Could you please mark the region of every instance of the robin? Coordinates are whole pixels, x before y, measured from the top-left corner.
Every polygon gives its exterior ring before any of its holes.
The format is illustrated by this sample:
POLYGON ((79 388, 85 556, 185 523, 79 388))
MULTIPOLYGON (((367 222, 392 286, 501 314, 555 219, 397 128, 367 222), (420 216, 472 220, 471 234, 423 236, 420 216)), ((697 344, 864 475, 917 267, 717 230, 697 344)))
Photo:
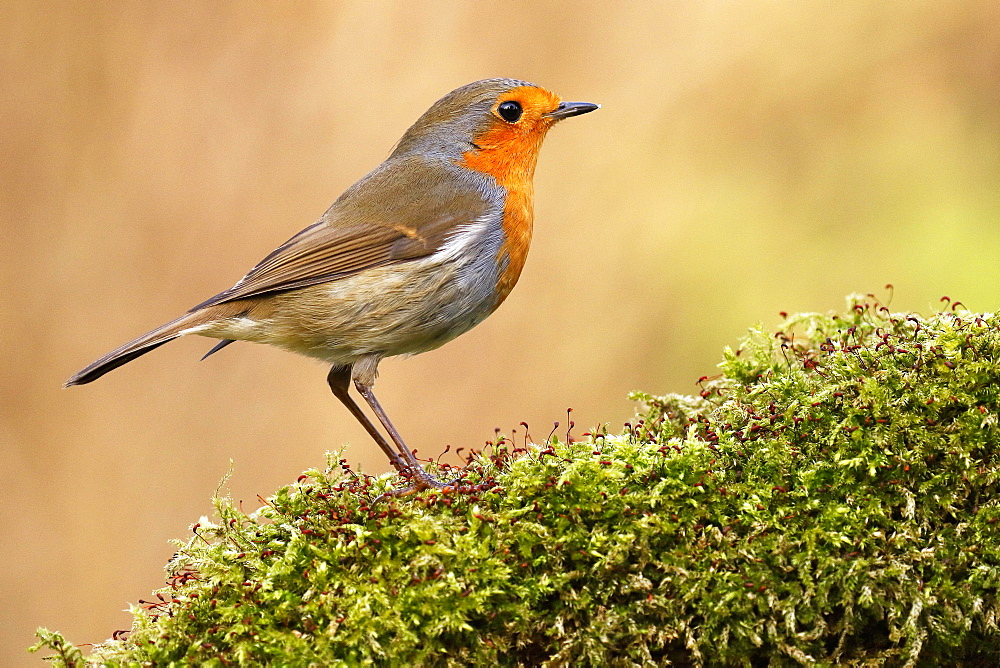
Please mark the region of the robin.
POLYGON ((599 104, 564 101, 544 88, 522 81, 499 78, 470 83, 442 97, 407 130, 387 159, 343 193, 319 219, 270 253, 234 286, 197 305, 182 316, 114 350, 68 379, 66 386, 84 384, 180 336, 193 334, 220 339, 205 358, 236 341, 267 343, 332 364, 327 380, 332 392, 360 422, 401 474, 412 481, 410 490, 445 486, 423 469, 388 418, 373 392, 379 362, 386 357, 432 351, 481 322, 505 300, 521 274, 529 247, 533 222, 533 176, 540 147, 549 129, 560 120, 599 109, 599 104), (351 381, 376 415, 395 447, 391 446, 348 393, 351 381))

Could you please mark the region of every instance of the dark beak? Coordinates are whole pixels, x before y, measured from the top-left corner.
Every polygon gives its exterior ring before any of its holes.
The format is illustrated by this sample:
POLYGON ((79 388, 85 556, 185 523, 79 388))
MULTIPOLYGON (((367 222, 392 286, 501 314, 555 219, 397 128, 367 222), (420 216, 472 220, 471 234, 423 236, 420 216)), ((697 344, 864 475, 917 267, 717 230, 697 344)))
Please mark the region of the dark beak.
POLYGON ((554 110, 544 116, 558 120, 591 112, 600 108, 599 104, 584 102, 563 102, 554 110))

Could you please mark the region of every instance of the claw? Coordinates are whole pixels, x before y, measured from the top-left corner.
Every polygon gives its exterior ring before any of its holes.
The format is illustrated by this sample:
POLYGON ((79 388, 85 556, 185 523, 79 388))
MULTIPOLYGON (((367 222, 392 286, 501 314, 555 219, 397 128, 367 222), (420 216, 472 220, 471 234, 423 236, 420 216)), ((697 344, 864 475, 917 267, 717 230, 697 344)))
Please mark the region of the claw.
POLYGON ((456 478, 449 482, 443 482, 432 476, 422 469, 414 476, 416 480, 413 484, 405 488, 389 490, 377 497, 372 503, 372 506, 390 498, 398 498, 408 496, 429 489, 439 489, 443 491, 452 491, 458 489, 458 484, 462 477, 456 478))

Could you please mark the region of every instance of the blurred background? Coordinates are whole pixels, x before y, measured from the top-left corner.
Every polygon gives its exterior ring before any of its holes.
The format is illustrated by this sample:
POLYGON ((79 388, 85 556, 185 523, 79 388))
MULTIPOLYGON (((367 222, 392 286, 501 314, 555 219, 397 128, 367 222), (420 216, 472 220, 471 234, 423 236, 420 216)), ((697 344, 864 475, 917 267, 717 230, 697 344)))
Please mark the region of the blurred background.
POLYGON ((629 390, 689 393, 753 323, 776 324, 779 312, 840 309, 848 292, 877 292, 894 283, 893 309, 932 312, 945 294, 981 311, 1000 305, 1000 10, 995 3, 633 2, 559 2, 84 3, 7 0, 0 9, 0 491, 4 510, 0 538, 0 665, 38 664, 23 652, 38 624, 63 631, 74 643, 98 642, 130 624, 124 608, 162 584, 171 538, 186 537, 233 460, 229 491, 249 509, 339 447, 367 471, 385 471, 388 464, 325 386, 326 369, 310 360, 243 343, 199 363, 211 340, 179 340, 85 388, 59 389, 65 378, 92 360, 230 285, 274 247, 317 218, 341 191, 385 158, 400 135, 435 99, 480 77, 507 76, 538 82, 568 99, 600 102, 604 109, 556 127, 546 142, 536 176, 536 232, 527 267, 510 299, 486 323, 436 352, 382 364, 378 395, 404 436, 424 454, 480 446, 499 428, 507 434, 523 419, 541 439, 571 406, 579 431, 606 421, 614 431, 634 413, 629 390))

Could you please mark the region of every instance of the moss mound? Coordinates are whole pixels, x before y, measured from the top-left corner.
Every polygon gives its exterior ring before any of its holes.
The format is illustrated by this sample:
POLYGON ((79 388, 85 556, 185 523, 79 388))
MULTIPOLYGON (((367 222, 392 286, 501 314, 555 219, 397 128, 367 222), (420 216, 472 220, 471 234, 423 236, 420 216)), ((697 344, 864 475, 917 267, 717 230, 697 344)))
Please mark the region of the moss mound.
MULTIPOLYGON (((843 315, 793 315, 776 334, 754 329, 738 351, 726 351, 721 376, 704 382, 701 397, 639 395, 648 411, 621 436, 600 432, 519 448, 504 439, 465 471, 465 493, 431 493, 372 504, 390 478, 361 478, 335 467, 313 472, 275 494, 260 511, 246 516, 227 501, 217 501, 218 521, 200 524, 169 566, 169 585, 136 609, 133 631, 96 648, 89 660, 116 663, 387 665, 778 665, 816 662, 863 665, 996 665, 999 661, 1000 508, 998 478, 1000 391, 1000 317, 953 311, 926 317, 893 313, 874 300, 860 298, 843 315)), ((58 635, 42 631, 41 640, 64 664, 86 660, 58 635)))

